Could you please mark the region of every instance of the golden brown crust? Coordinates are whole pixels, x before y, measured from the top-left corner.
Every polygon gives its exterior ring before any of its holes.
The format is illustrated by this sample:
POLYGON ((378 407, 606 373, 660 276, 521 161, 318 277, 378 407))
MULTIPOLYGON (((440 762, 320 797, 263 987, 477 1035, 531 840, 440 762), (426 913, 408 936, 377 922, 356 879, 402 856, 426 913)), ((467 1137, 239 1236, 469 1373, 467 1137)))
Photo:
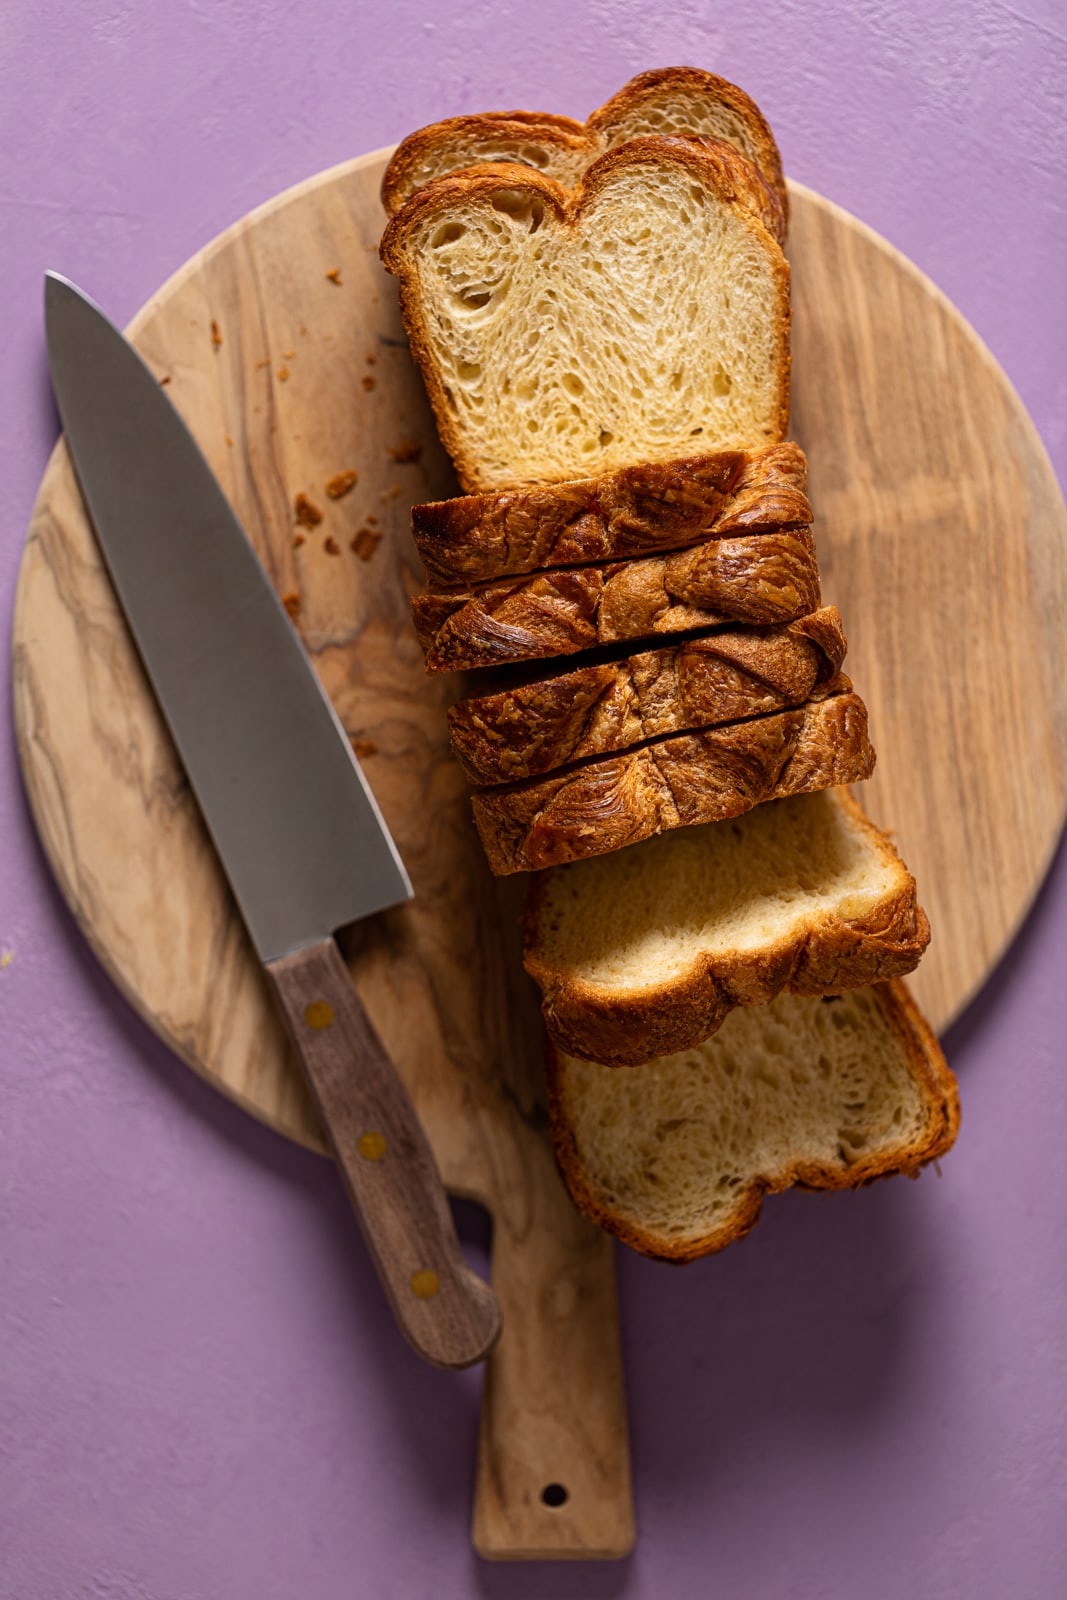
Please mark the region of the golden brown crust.
POLYGON ((610 148, 621 138, 631 138, 636 119, 643 109, 662 102, 666 96, 677 92, 704 95, 728 107, 747 131, 754 161, 763 179, 778 197, 782 212, 782 239, 788 215, 788 197, 779 150, 769 125, 754 101, 736 85, 712 73, 692 67, 674 67, 647 71, 634 77, 587 119, 587 128, 601 135, 610 148))
POLYGON ((789 622, 815 610, 821 602, 817 561, 811 529, 804 527, 715 540, 677 554, 587 567, 563 568, 490 583, 465 592, 415 595, 410 604, 429 672, 467 670, 572 654, 601 644, 687 632, 732 621, 767 626, 789 622))
POLYGON ((580 187, 585 200, 590 199, 610 182, 612 174, 623 166, 640 164, 672 147, 674 160, 690 169, 695 177, 715 188, 721 196, 746 210, 780 248, 784 237, 784 225, 780 200, 764 180, 756 166, 729 143, 719 139, 658 134, 647 134, 611 148, 586 170, 580 187))
MULTIPOLYGON (((901 863, 896 886, 870 914, 850 919, 832 911, 811 919, 807 926, 754 952, 717 959, 698 947, 688 968, 673 979, 635 994, 612 993, 552 964, 544 952, 539 920, 548 887, 548 875, 536 874, 531 879, 525 922, 525 967, 542 991, 542 1012, 549 1034, 566 1053, 608 1065, 633 1066, 687 1048, 714 1033, 734 1006, 766 1003, 784 990, 814 995, 837 993, 907 975, 916 966, 930 940, 929 922, 917 902, 915 880, 901 863)), ((845 788, 832 791, 856 828, 872 837, 880 854, 897 854, 845 788)))
POLYGON ((952 1147, 958 1132, 960 1117, 958 1086, 932 1031, 902 983, 894 980, 872 986, 871 992, 887 1025, 897 1036, 928 1113, 922 1135, 894 1149, 864 1154, 844 1168, 799 1159, 772 1179, 754 1176, 731 1223, 699 1238, 669 1239, 625 1216, 605 1202, 590 1183, 579 1154, 567 1094, 566 1072, 552 1039, 546 1039, 546 1085, 552 1143, 560 1173, 575 1204, 583 1214, 633 1248, 656 1259, 685 1263, 718 1251, 746 1236, 759 1219, 764 1196, 796 1187, 830 1191, 857 1188, 896 1174, 915 1176, 922 1167, 941 1158, 952 1147))
POLYGON ((427 320, 415 263, 407 248, 410 237, 431 217, 445 218, 454 207, 493 206, 493 198, 506 189, 512 206, 517 196, 544 207, 545 217, 554 216, 558 225, 577 232, 585 206, 609 186, 615 173, 640 164, 681 166, 731 208, 743 227, 755 232, 764 250, 775 284, 778 312, 771 333, 775 347, 770 364, 779 381, 768 443, 783 441, 788 430, 790 362, 790 272, 779 244, 750 207, 745 188, 760 182, 757 172, 728 146, 717 148, 714 141, 647 136, 615 148, 593 163, 576 189, 568 191, 555 182, 515 163, 494 163, 435 180, 415 192, 387 224, 379 249, 385 269, 398 278, 401 311, 413 354, 424 380, 443 444, 452 459, 462 487, 469 493, 497 490, 501 485, 485 481, 483 464, 472 451, 441 372, 427 320))
POLYGON ((412 510, 412 531, 430 583, 440 590, 557 567, 620 559, 680 548, 711 538, 775 527, 803 526, 812 520, 805 492, 807 461, 797 444, 788 442, 751 452, 730 451, 626 468, 595 478, 416 505, 412 510))
MULTIPOLYGON (((419 175, 430 165, 442 162, 446 151, 452 151, 447 175, 486 163, 478 153, 479 149, 490 152, 511 141, 537 148, 551 160, 552 154, 571 155, 584 166, 600 152, 602 146, 591 140, 583 124, 562 116, 524 112, 496 112, 452 117, 427 126, 406 137, 395 150, 383 177, 380 193, 384 209, 391 218, 427 180, 419 175)), ((530 161, 531 170, 548 163, 530 161)))
MULTIPOLYGON (((774 203, 771 209, 761 194, 757 200, 780 244, 784 239, 789 202, 778 148, 765 118, 747 94, 727 80, 699 69, 683 67, 652 70, 634 77, 583 123, 556 114, 521 111, 493 112, 448 118, 423 128, 405 138, 395 151, 383 178, 381 193, 384 208, 390 217, 426 182, 426 172, 445 174, 474 167, 512 143, 526 149, 531 168, 550 167, 561 157, 568 168, 571 161, 587 167, 607 150, 633 138, 635 132, 654 132, 652 124, 642 127, 643 120, 658 104, 675 95, 702 97, 727 109, 743 132, 749 156, 774 203)), ((700 135, 697 129, 672 128, 672 133, 700 135)))
POLYGON ((735 817, 769 800, 864 780, 873 772, 874 754, 868 739, 866 709, 845 678, 828 687, 839 690, 804 706, 721 727, 695 729, 641 745, 616 756, 587 760, 546 776, 524 779, 473 794, 474 819, 491 869, 496 875, 541 869, 612 852, 673 828, 709 823, 735 817))
POLYGON ((493 694, 462 699, 448 711, 452 750, 467 777, 474 784, 496 785, 546 773, 571 762, 624 749, 646 739, 739 720, 800 705, 823 690, 843 664, 846 643, 837 609, 830 606, 792 624, 775 629, 736 629, 611 661, 596 662, 531 683, 520 683, 493 694))

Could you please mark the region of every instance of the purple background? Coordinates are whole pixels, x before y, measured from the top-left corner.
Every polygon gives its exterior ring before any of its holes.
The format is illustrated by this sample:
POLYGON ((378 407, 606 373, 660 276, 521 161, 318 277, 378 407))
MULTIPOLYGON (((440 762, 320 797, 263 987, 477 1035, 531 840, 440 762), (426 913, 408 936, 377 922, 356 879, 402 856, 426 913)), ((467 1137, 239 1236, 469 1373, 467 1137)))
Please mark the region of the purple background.
MULTIPOLYGON (((3 1235, 0 1384, 0 1592, 6 1600, 280 1600, 358 1596, 743 1596, 745 1600, 1049 1597, 1067 1594, 1064 1069, 1067 867, 1062 856, 1017 945, 946 1044, 964 1093, 964 1131, 942 1174, 846 1197, 773 1200, 749 1243, 681 1273, 626 1254, 619 1262, 641 1542, 634 1558, 617 1566, 489 1568, 469 1552, 467 1528, 479 1380, 424 1370, 392 1331, 329 1167, 246 1119, 172 1058, 120 1000, 82 945, 34 842, 7 728, 0 730, 0 950, 15 954, 0 974, 3 1235)), ((306 2, 281 0, 7 0, 0 10, 2 395, 0 613, 9 617, 24 529, 55 429, 41 349, 41 271, 51 264, 74 276, 123 321, 199 246, 254 205, 317 170, 447 114, 514 103, 584 115, 638 69, 682 62, 710 67, 745 85, 773 121, 789 172, 860 215, 921 265, 969 317, 1019 388, 1064 481, 1067 464, 1064 303, 1067 43, 1061 0, 835 6, 810 0, 714 7, 696 0, 306 2)))

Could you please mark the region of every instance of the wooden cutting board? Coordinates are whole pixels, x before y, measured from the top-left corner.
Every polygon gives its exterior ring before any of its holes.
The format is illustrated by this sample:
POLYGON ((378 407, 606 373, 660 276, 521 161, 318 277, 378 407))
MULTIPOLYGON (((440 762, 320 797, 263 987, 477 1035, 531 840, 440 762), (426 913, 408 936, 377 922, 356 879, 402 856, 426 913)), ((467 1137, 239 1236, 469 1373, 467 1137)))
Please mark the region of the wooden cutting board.
MULTIPOLYGON (((391 283, 378 264, 378 183, 389 152, 376 152, 305 182, 244 219, 180 270, 138 315, 130 332, 198 438, 293 617, 362 760, 416 886, 415 902, 358 927, 345 947, 355 980, 418 1105, 450 1190, 482 1202, 494 1216, 492 1275, 506 1330, 487 1368, 474 1511, 475 1546, 494 1557, 619 1556, 634 1539, 611 1245, 568 1204, 544 1140, 537 1005, 519 966, 519 880, 492 881, 472 831, 464 783, 447 750, 443 712, 456 684, 424 676, 406 601, 422 579, 407 527, 411 503, 457 492, 409 356, 391 283), (330 481, 351 470, 359 479, 345 496, 331 498, 330 481)), ((852 218, 795 185, 789 252, 794 268, 794 432, 811 456, 811 488, 825 596, 840 605, 852 645, 848 669, 868 702, 880 764, 865 794, 872 816, 895 832, 931 916, 935 939, 913 986, 936 1025, 945 1026, 980 985, 1013 935, 1043 877, 1063 821, 1067 770, 1067 516, 1039 440, 1003 374, 960 316, 906 260, 852 218)), ((61 442, 45 473, 22 564, 14 628, 16 725, 30 801, 55 873, 88 941, 131 1003, 185 1061, 274 1128, 318 1150, 322 1141, 266 990, 102 571, 61 442)))

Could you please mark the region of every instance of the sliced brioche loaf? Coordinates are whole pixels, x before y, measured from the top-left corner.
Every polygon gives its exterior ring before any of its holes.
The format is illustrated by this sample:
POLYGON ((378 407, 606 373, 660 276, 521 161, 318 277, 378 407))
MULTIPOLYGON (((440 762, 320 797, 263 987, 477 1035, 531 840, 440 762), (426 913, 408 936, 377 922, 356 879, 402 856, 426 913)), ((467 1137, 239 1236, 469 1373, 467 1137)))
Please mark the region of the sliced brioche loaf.
POLYGON ((624 850, 534 875, 525 925, 526 967, 541 989, 547 1031, 564 1051, 592 1061, 631 1066, 689 1047, 716 1031, 732 1007, 764 1004, 786 989, 801 994, 829 994, 904 975, 916 966, 929 940, 929 925, 917 902, 914 881, 891 844, 844 789, 833 789, 764 804, 733 820, 671 831, 624 850))
POLYGON ((607 854, 659 834, 734 817, 774 799, 867 779, 874 767, 874 753, 868 740, 866 708, 843 676, 827 688, 837 690, 802 707, 716 728, 693 730, 633 748, 613 757, 591 759, 546 775, 479 791, 471 798, 475 821, 491 870, 498 875, 545 868, 607 854))
POLYGON ((782 628, 732 629, 660 649, 587 664, 486 695, 461 699, 447 714, 453 752, 471 783, 493 785, 535 776, 586 758, 623 750, 646 739, 739 720, 803 704, 839 672, 847 646, 836 609, 829 606, 782 628))
POLYGON ((748 1233, 759 1217, 763 1196, 797 1185, 812 1189, 848 1189, 897 1172, 914 1176, 922 1165, 943 1156, 955 1140, 960 1117, 956 1084, 936 1040, 901 983, 893 982, 824 1000, 782 994, 766 1005, 733 1012, 712 1039, 629 1072, 591 1064, 549 1048, 547 1078, 553 1144, 563 1178, 579 1210, 644 1255, 685 1262, 723 1248, 748 1233))
POLYGON ((564 655, 619 641, 680 633, 730 622, 770 625, 800 618, 820 605, 820 593, 815 545, 809 528, 800 528, 714 541, 677 554, 591 567, 565 568, 503 580, 466 591, 416 595, 411 602, 416 629, 430 672, 464 670, 564 655))
POLYGON ((806 457, 796 444, 788 442, 748 454, 736 451, 626 468, 599 478, 419 505, 412 509, 412 532, 431 584, 442 590, 555 567, 622 559, 680 548, 712 538, 810 524, 812 511, 804 494, 807 472, 806 457))
POLYGON ((682 456, 695 450, 754 449, 783 440, 789 407, 789 270, 779 246, 742 198, 741 167, 756 172, 728 146, 676 138, 644 137, 619 146, 593 163, 574 192, 516 165, 492 165, 436 180, 413 195, 389 223, 382 240, 382 260, 400 280, 400 308, 434 408, 441 436, 468 491, 561 481, 682 456))
POLYGON ((513 162, 533 168, 567 188, 575 186, 586 168, 608 149, 647 133, 710 137, 731 145, 755 166, 779 203, 772 217, 778 238, 784 233, 787 198, 778 149, 768 126, 754 102, 737 87, 716 75, 693 68, 668 68, 647 72, 631 80, 584 124, 548 113, 498 112, 450 118, 421 129, 404 140, 393 155, 382 181, 382 201, 390 216, 419 188, 439 177, 485 162, 513 162))

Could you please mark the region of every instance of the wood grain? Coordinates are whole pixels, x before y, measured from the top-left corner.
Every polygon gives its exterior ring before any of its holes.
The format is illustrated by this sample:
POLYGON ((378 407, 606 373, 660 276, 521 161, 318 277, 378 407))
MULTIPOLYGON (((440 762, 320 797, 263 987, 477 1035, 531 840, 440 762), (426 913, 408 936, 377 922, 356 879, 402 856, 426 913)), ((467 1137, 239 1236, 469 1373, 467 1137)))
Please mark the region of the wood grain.
MULTIPOLYGON (((455 493, 376 253, 383 152, 324 173, 252 214, 179 271, 135 320, 132 333, 200 440, 280 593, 292 596, 298 627, 363 763, 413 879, 417 899, 354 930, 341 944, 367 1010, 412 1094, 448 1187, 487 1205, 494 1217, 493 1279, 506 1326, 486 1373, 474 1523, 476 1546, 486 1556, 620 1555, 632 1544, 633 1526, 610 1242, 573 1212, 545 1144, 537 1005, 519 965, 515 879, 494 886, 473 833, 465 782, 447 752, 444 709, 456 685, 424 676, 406 600, 422 578, 407 529, 409 504, 455 493), (324 514, 306 531, 293 518, 299 493, 324 514), (352 468, 360 481, 336 502, 325 484, 352 468), (541 1499, 552 1482, 569 1491, 559 1508, 541 1499)), ((934 942, 914 986, 938 1027, 955 1016, 1005 948, 1041 881, 1063 822, 1067 752, 1066 515, 1040 443, 1006 379, 954 309, 890 247, 810 192, 794 186, 790 249, 794 272, 794 418, 809 456, 825 598, 842 608, 855 684, 868 703, 880 765, 867 791, 873 817, 896 830, 934 925, 934 942)), ((116 611, 60 445, 46 470, 24 557, 14 630, 16 724, 29 796, 54 870, 87 939, 133 1005, 188 1064, 280 1131, 321 1150, 320 1132, 267 991, 116 611)))
POLYGON ((937 1030, 943 1029, 976 993, 1014 935, 1044 877, 1064 823, 1067 783, 1067 514, 1054 474, 1029 417, 1001 369, 959 313, 911 263, 853 217, 795 185, 789 251, 793 269, 794 434, 810 455, 809 487, 825 602, 839 605, 849 643, 848 671, 868 705, 878 765, 861 797, 874 819, 891 831, 916 879, 934 931, 930 950, 909 985, 937 1030))

